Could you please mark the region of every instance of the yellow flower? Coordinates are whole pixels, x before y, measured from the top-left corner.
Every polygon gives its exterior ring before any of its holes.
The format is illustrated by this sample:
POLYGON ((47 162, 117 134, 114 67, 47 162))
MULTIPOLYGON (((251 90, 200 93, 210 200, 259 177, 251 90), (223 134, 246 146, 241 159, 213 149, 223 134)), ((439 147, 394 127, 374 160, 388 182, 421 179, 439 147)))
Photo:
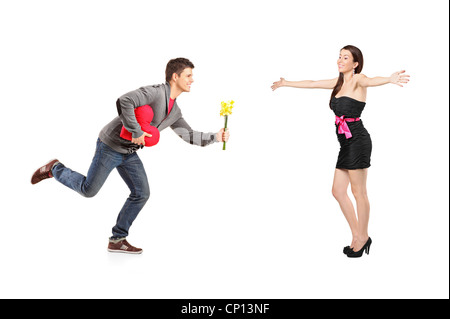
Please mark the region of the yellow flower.
POLYGON ((232 114, 232 110, 234 103, 234 101, 232 100, 227 103, 222 101, 221 103, 221 107, 220 116, 226 116, 232 114))

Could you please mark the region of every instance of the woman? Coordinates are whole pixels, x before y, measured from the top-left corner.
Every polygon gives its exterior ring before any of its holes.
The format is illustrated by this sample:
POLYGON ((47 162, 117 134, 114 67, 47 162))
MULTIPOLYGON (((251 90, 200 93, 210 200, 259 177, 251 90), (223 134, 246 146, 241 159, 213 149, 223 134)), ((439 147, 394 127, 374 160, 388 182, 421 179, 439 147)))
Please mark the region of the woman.
POLYGON ((283 87, 332 89, 330 107, 335 114, 336 133, 341 146, 336 166, 332 190, 333 195, 338 202, 352 232, 352 244, 344 248, 344 253, 349 257, 361 257, 365 251, 368 255, 372 241, 368 234, 368 228, 370 207, 366 190, 367 170, 370 165, 370 159, 372 147, 370 135, 364 127, 360 117, 365 105, 367 88, 391 83, 401 86, 409 81, 409 75, 405 75, 403 71, 395 72, 389 77, 379 77, 369 78, 360 73, 363 67, 363 56, 360 50, 354 46, 348 45, 341 49, 338 61, 339 77, 331 80, 309 81, 287 81, 283 78, 273 83, 272 90, 283 87), (356 201, 358 218, 357 219, 353 205, 347 194, 347 190, 349 183, 356 201))

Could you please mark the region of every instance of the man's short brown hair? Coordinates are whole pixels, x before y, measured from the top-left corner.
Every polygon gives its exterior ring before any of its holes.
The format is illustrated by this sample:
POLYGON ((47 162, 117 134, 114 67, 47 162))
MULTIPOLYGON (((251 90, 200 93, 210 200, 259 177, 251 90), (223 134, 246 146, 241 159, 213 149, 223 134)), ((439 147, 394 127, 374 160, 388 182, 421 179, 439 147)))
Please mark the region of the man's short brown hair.
POLYGON ((166 68, 166 80, 168 83, 172 79, 172 75, 175 73, 179 75, 183 72, 184 69, 189 68, 193 69, 194 67, 193 63, 187 59, 185 58, 177 58, 169 61, 166 68))

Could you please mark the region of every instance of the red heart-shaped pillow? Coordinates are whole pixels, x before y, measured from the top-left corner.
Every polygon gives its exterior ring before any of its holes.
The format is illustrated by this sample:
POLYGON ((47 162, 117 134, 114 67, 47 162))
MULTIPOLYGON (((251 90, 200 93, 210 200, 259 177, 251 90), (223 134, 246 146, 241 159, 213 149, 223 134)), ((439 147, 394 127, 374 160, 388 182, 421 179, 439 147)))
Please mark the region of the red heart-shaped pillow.
MULTIPOLYGON (((138 107, 134 110, 137 121, 141 127, 142 130, 152 135, 152 137, 145 137, 145 146, 148 147, 156 145, 159 141, 160 134, 159 130, 155 127, 150 125, 150 124, 153 119, 154 114, 152 108, 148 105, 145 105, 138 107)), ((123 138, 130 141, 132 140, 132 135, 123 125, 120 135, 123 138)))

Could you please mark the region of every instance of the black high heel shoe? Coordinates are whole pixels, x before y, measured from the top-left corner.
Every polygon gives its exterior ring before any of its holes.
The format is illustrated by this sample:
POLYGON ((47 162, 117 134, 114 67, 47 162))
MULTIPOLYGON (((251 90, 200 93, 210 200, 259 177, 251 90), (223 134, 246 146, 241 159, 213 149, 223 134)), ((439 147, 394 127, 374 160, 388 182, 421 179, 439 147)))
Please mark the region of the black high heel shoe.
POLYGON ((365 251, 367 255, 369 255, 370 247, 372 243, 372 241, 370 237, 369 237, 368 241, 365 244, 362 248, 362 249, 356 252, 355 252, 352 250, 347 253, 347 256, 350 258, 357 258, 362 257, 362 256, 365 251))
POLYGON ((351 246, 346 246, 345 248, 344 246, 343 253, 347 255, 348 253, 353 251, 353 248, 349 247, 351 246))

